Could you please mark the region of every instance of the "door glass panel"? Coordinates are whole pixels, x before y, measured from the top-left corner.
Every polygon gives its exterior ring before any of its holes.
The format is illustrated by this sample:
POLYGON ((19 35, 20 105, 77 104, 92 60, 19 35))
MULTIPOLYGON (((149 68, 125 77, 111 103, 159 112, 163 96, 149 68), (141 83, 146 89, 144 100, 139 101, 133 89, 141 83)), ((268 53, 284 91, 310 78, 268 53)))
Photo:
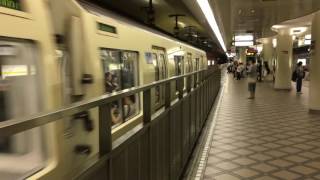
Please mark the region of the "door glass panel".
MULTIPOLYGON (((153 64, 155 69, 155 81, 159 81, 160 79, 160 64, 158 60, 157 55, 156 53, 152 53, 153 64)), ((160 103, 160 87, 158 86, 156 87, 155 88, 155 102, 156 104, 160 103)))
MULTIPOLYGON (((200 69, 199 58, 196 58, 196 60, 195 71, 199 71, 200 69)), ((196 78, 195 84, 198 83, 199 79, 199 75, 198 74, 195 76, 196 78)))
MULTIPOLYGON (((104 84, 106 93, 112 93, 121 90, 121 67, 120 52, 116 50, 101 49, 101 52, 100 52, 103 65, 104 73, 103 71, 105 77, 104 84)), ((111 114, 112 126, 115 127, 123 123, 122 108, 122 104, 121 100, 119 100, 111 103, 111 114)))
POLYGON ((167 75, 166 60, 164 54, 160 54, 159 59, 161 66, 161 78, 164 79, 168 76, 167 75))
MULTIPOLYGON (((28 41, 4 40, 0 40, 0 122, 15 118, 23 117, 37 113, 43 110, 41 107, 41 103, 40 76, 37 71, 38 53, 34 44, 28 41)), ((34 129, 19 133, 15 135, 5 138, 0 138, 0 175, 3 175, 13 179, 18 179, 42 168, 44 164, 43 137, 42 128, 34 128, 34 129)))
MULTIPOLYGON (((186 72, 185 73, 187 74, 191 72, 192 72, 192 56, 189 52, 187 55, 186 64, 186 68, 185 66, 186 72)), ((184 89, 186 89, 187 83, 187 77, 185 77, 184 80, 184 89)))
POLYGON ((154 53, 152 55, 153 64, 155 69, 155 81, 156 81, 160 80, 159 71, 160 73, 158 58, 157 59, 157 55, 158 54, 154 53))
MULTIPOLYGON (((184 71, 183 73, 184 67, 183 56, 174 56, 175 70, 175 76, 183 75, 184 71)), ((176 81, 176 91, 178 91, 178 81, 176 81)))
MULTIPOLYGON (((137 70, 138 64, 137 66, 138 58, 138 54, 135 52, 129 52, 123 51, 122 54, 122 64, 121 68, 122 80, 122 85, 123 89, 131 88, 137 85, 138 85, 138 68, 137 70)), ((127 120, 138 113, 139 106, 138 99, 138 95, 134 95, 126 97, 122 100, 123 108, 123 116, 125 121, 127 120)))
POLYGON ((121 67, 120 52, 115 50, 109 50, 103 49, 101 52, 101 56, 103 63, 104 72, 105 80, 105 89, 107 93, 111 93, 122 89, 121 84, 121 67))

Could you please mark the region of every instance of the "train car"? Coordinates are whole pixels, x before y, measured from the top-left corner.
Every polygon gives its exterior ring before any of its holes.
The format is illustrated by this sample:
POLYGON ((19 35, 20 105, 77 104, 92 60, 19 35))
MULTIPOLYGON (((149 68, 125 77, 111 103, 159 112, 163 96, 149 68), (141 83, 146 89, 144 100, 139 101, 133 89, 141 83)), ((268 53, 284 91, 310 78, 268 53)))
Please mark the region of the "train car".
MULTIPOLYGON (((49 20, 50 15, 46 0, 26 1, 18 1, 9 0, 5 1, 0 1, 0 21, 1 25, 0 32, 0 121, 31 115, 41 111, 53 110, 61 106, 61 92, 59 70, 59 63, 56 58, 55 47, 55 43, 52 36, 53 32, 52 25, 49 20)), ((8 137, 4 138, 0 138, 0 179, 22 179, 31 176, 37 172, 41 176, 55 169, 55 162, 59 161, 56 153, 58 148, 57 133, 58 133, 56 124, 51 124, 44 127, 37 128, 8 137)))
MULTIPOLYGON (((2 103, 10 111, 20 103, 24 103, 25 110, 11 116, 2 116, 4 120, 55 108, 82 100, 93 98, 107 93, 111 93, 175 76, 180 75, 207 68, 207 61, 205 52, 162 33, 129 20, 111 12, 93 5, 84 2, 73 0, 58 0, 52 1, 38 0, 37 2, 25 1, 20 10, 0 7, 0 21, 9 23, 0 30, 0 59, 7 59, 2 61, 2 86, 7 88, 9 83, 11 89, 5 91, 12 93, 20 93, 21 98, 12 99, 10 103, 2 103), (21 64, 8 59, 18 57, 15 53, 19 47, 23 49, 18 51, 25 61, 27 56, 21 53, 33 52, 30 60, 21 64), (2 56, 1 53, 4 48, 8 48, 2 56), (14 65, 5 67, 7 62, 14 65), (15 88, 14 83, 20 83, 15 88), (28 81, 25 76, 30 76, 28 81)), ((0 151, 0 172, 6 172, 8 176, 20 178, 27 177, 31 179, 69 179, 80 174, 85 170, 86 166, 99 158, 99 138, 98 109, 93 109, 89 112, 84 112, 78 115, 43 128, 34 129, 32 133, 23 133, 13 140, 1 139, 0 147, 5 147, 8 143, 18 147, 8 154, 6 149, 0 151), (20 156, 14 161, 8 161, 16 153, 27 154, 25 162, 20 156), (23 144, 30 146, 31 152, 26 151, 23 144), (9 162, 13 164, 9 167, 1 162, 9 162), (33 163, 29 166, 19 162, 33 163), (21 170, 17 167, 21 166, 21 170)), ((133 130, 142 123, 143 115, 141 107, 142 94, 137 94, 112 103, 111 113, 113 143, 117 144, 126 133, 133 130)), ((164 109, 164 87, 160 86, 152 90, 152 110, 155 116, 164 109)), ((173 104, 178 95, 177 84, 171 83, 171 95, 173 104)), ((200 77, 193 77, 192 81, 193 86, 198 81, 200 77)), ((187 85, 184 81, 184 91, 187 85)))

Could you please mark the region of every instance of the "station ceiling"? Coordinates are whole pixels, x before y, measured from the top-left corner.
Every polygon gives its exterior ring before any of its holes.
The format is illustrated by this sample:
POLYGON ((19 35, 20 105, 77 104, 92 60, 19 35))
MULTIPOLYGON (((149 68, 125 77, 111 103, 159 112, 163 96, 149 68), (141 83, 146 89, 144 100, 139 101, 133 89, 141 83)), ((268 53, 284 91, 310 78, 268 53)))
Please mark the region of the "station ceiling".
MULTIPOLYGON (((233 30, 233 33, 237 33, 254 32, 258 38, 271 36, 276 34, 270 30, 272 26, 288 20, 293 19, 310 14, 320 9, 320 0, 231 0, 232 7, 231 10, 231 26, 233 30)), ((218 1, 224 1, 220 0, 218 1)))
MULTIPOLYGON (((293 19, 310 14, 320 9, 320 0, 209 0, 213 9, 227 46, 229 48, 231 44, 233 35, 241 33, 254 33, 256 38, 266 37, 276 35, 271 29, 271 26, 288 20, 293 19)), ((215 37, 207 23, 200 9, 197 5, 195 0, 152 0, 154 9, 155 17, 154 26, 172 34, 175 24, 174 18, 170 18, 169 15, 174 14, 184 14, 185 16, 179 18, 179 27, 180 29, 179 38, 205 48, 214 52, 222 52, 215 37)), ((146 8, 149 4, 149 0, 87 0, 101 6, 131 17, 141 22, 147 22, 147 12, 146 8)))
MULTIPOLYGON (((204 49, 213 51, 213 52, 221 50, 212 39, 207 31, 198 21, 192 14, 186 5, 180 0, 152 0, 154 11, 154 26, 170 34, 174 34, 175 21, 175 17, 169 17, 169 15, 177 14, 184 15, 183 17, 179 17, 178 21, 179 31, 180 32, 178 36, 180 40, 181 39, 204 49)), ((108 9, 112 10, 141 22, 148 24, 147 17, 147 7, 149 7, 149 0, 92 0, 89 2, 93 2, 108 9)))

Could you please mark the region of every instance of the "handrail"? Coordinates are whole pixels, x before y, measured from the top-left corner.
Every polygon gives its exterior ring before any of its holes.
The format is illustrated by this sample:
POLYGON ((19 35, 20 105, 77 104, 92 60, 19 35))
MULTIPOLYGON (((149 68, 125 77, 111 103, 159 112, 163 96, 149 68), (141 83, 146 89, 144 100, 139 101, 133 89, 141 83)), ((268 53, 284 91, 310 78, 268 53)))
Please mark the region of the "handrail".
POLYGON ((105 105, 119 99, 150 89, 154 87, 168 83, 172 81, 177 80, 207 71, 208 70, 202 70, 194 72, 178 76, 171 77, 171 78, 154 82, 144 85, 127 89, 117 92, 109 94, 102 95, 98 97, 74 103, 68 106, 60 108, 54 111, 45 112, 30 116, 26 117, 8 120, 0 123, 0 137, 12 135, 20 132, 34 128, 56 121, 65 117, 73 115, 84 111, 93 108, 105 105))

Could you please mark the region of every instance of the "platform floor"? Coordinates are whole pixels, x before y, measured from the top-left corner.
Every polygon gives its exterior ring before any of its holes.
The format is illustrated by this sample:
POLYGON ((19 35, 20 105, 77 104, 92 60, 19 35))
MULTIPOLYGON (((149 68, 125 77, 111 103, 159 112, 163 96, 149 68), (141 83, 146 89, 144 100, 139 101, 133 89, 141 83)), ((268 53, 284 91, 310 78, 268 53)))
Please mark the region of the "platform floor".
POLYGON ((303 89, 304 94, 300 95, 295 94, 294 86, 292 91, 275 91, 272 87, 272 83, 257 83, 257 96, 255 100, 249 100, 248 97, 246 80, 237 81, 232 78, 232 75, 227 75, 224 91, 222 93, 222 99, 220 105, 217 109, 217 114, 208 158, 205 164, 205 168, 203 172, 202 179, 207 180, 235 180, 240 179, 253 180, 294 179, 320 179, 320 115, 312 115, 308 113, 307 102, 308 93, 306 88, 303 89))

